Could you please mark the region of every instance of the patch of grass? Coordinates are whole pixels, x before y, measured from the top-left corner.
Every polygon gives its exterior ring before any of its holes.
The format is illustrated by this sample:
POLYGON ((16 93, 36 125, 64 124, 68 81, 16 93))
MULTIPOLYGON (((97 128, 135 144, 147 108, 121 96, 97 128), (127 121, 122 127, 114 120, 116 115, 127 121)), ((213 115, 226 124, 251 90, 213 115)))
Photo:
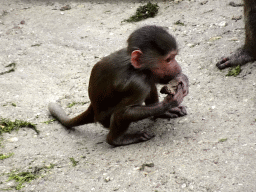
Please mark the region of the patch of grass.
POLYGON ((14 63, 10 63, 10 64, 4 67, 8 68, 6 67, 11 67, 15 68, 16 67, 16 63, 12 62, 14 63))
POLYGON ((16 190, 19 190, 25 186, 23 184, 26 182, 31 182, 33 180, 37 179, 39 176, 39 172, 40 170, 36 168, 33 170, 35 171, 29 172, 30 171, 17 173, 17 171, 13 171, 8 175, 8 179, 7 181, 14 180, 18 183, 17 184, 15 187, 16 190))
POLYGON ((8 155, 0 154, 0 160, 3 160, 8 158, 14 155, 14 153, 9 153, 8 155))
POLYGON ((69 104, 68 105, 67 107, 69 108, 73 107, 73 106, 78 104, 83 105, 89 102, 73 102, 69 104))
POLYGON ((39 44, 34 44, 30 46, 32 47, 36 47, 41 46, 40 42, 39 44))
POLYGON ((56 165, 51 163, 49 166, 45 166, 45 168, 49 169, 53 169, 56 165))
POLYGON ((3 142, 3 138, 4 137, 0 136, 0 147, 3 147, 2 142, 3 142))
POLYGON ((152 163, 146 164, 146 163, 142 165, 139 170, 142 171, 144 171, 145 167, 154 167, 154 163, 152 163))
POLYGON ((70 159, 72 163, 72 165, 73 167, 77 165, 79 161, 77 161, 72 157, 68 159, 70 159))
POLYGON ((14 130, 19 130, 19 128, 22 128, 27 127, 32 129, 38 134, 39 134, 39 130, 37 130, 36 125, 26 121, 19 120, 11 121, 8 119, 2 118, 0 121, 0 136, 3 132, 4 133, 8 132, 9 133, 14 130))
POLYGON ((56 119, 52 119, 44 122, 42 122, 48 125, 49 124, 55 121, 56 121, 56 119))
POLYGON ((225 75, 227 76, 234 76, 235 77, 240 74, 241 70, 242 72, 240 65, 236 66, 238 67, 234 67, 229 70, 228 74, 225 75))
POLYGON ((30 182, 35 179, 39 177, 36 173, 32 172, 21 172, 19 173, 11 172, 8 177, 8 181, 13 180, 14 180, 18 183, 15 187, 16 190, 19 190, 25 186, 23 184, 26 182, 30 182))
POLYGON ((16 107, 18 105, 15 103, 14 103, 9 102, 5 103, 1 106, 5 107, 9 105, 14 106, 12 107, 16 107))
POLYGON ((174 23, 176 25, 185 26, 185 24, 179 20, 174 23))
POLYGON ((11 67, 12 67, 12 68, 4 72, 1 72, 0 75, 5 75, 3 74, 14 72, 15 71, 16 63, 12 63, 4 67, 8 68, 11 67))
POLYGON ((66 107, 70 108, 77 104, 76 102, 73 102, 67 105, 69 106, 66 107))
POLYGON ((218 141, 219 142, 223 142, 227 141, 227 138, 223 138, 218 141))
POLYGON ((7 181, 13 180, 17 182, 17 184, 18 185, 14 186, 16 190, 19 190, 23 188, 24 186, 23 184, 27 182, 29 183, 30 182, 38 178, 42 175, 42 171, 48 170, 49 169, 53 169, 55 165, 56 164, 50 164, 49 166, 45 166, 39 167, 29 168, 33 170, 32 171, 18 172, 17 170, 13 171, 12 172, 8 174, 8 179, 7 181))
POLYGON ((128 19, 124 20, 124 22, 137 22, 151 17, 155 17, 157 15, 159 7, 157 3, 155 4, 150 3, 152 2, 148 2, 147 4, 143 6, 139 6, 136 11, 135 15, 132 16, 128 19))

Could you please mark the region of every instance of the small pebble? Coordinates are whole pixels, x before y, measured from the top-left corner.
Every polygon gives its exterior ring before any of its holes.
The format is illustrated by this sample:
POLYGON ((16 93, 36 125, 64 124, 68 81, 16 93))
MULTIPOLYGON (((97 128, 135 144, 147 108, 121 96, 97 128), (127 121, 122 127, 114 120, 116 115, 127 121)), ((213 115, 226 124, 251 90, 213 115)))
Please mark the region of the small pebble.
POLYGON ((227 26, 227 22, 223 21, 218 24, 220 27, 224 27, 227 26))
POLYGON ((9 141, 12 142, 17 142, 18 140, 18 138, 16 137, 12 137, 14 138, 10 138, 9 141))

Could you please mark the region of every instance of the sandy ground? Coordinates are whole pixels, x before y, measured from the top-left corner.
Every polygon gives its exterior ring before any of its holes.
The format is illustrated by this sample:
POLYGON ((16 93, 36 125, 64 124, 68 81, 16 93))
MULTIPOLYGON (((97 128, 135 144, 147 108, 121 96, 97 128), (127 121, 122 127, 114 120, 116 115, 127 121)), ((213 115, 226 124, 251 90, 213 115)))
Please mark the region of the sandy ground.
MULTIPOLYGON (((13 170, 25 171, 54 164, 54 168, 42 173, 40 177, 24 185, 21 191, 85 191, 108 192, 112 191, 129 192, 137 191, 154 192, 256 192, 256 109, 256 74, 256 62, 242 66, 242 71, 238 77, 226 77, 228 70, 219 71, 215 65, 219 58, 230 53, 244 43, 244 25, 243 18, 237 21, 232 19, 243 15, 243 7, 231 7, 228 0, 198 0, 175 3, 171 1, 158 1, 159 11, 158 16, 136 23, 120 23, 136 12, 137 7, 146 3, 142 1, 64 1, 0 0, 0 73, 7 70, 6 66, 11 63, 16 63, 16 70, 11 73, 0 75, 0 117, 25 120, 36 123, 41 135, 37 135, 32 129, 21 129, 17 132, 3 134, 0 153, 6 154, 13 153, 12 157, 0 161, 0 190, 10 188, 16 184, 14 181, 7 181, 7 175, 13 170), (155 122, 149 119, 132 124, 132 129, 151 129, 157 136, 148 142, 121 147, 113 148, 105 142, 107 131, 98 124, 91 124, 78 127, 73 131, 68 131, 56 122, 48 124, 42 123, 51 119, 47 107, 49 102, 56 101, 64 107, 68 114, 73 116, 85 110, 89 102, 87 90, 90 72, 95 63, 110 53, 126 46, 126 39, 132 31, 147 24, 164 25, 178 40, 180 52, 177 59, 190 80, 190 93, 184 100, 183 104, 187 107, 188 115, 184 117, 170 120, 159 119, 155 122), (153 163, 154 167, 147 167, 143 170, 139 170, 144 163, 153 163), (72 10, 60 11, 60 8, 68 4, 72 10), (78 161, 77 166, 72 166, 71 157, 78 161), (78 103, 70 108, 66 107, 73 102, 78 103), (178 20, 185 25, 174 25, 178 20)), ((239 4, 240 0, 233 0, 239 4)))

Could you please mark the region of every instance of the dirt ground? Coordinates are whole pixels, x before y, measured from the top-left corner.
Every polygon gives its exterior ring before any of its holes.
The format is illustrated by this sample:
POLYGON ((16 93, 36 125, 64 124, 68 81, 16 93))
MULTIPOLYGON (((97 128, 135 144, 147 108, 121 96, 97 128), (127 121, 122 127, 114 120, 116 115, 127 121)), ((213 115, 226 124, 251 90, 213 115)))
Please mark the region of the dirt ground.
MULTIPOLYGON (((24 183, 21 191, 30 191, 59 191, 134 192, 256 192, 256 93, 256 62, 242 66, 242 72, 236 77, 227 77, 228 68, 220 72, 215 65, 222 56, 228 55, 244 43, 244 27, 243 14, 243 7, 234 7, 229 5, 230 0, 196 0, 192 1, 184 0, 178 3, 171 1, 156 1, 160 8, 157 16, 137 23, 127 23, 122 21, 135 13, 138 6, 144 5, 147 1, 86 1, 64 1, 0 0, 0 73, 6 71, 10 63, 16 63, 15 71, 0 75, 0 117, 4 118, 25 120, 36 124, 40 134, 26 128, 2 135, 0 154, 14 153, 11 157, 0 161, 0 190, 8 189, 14 192, 15 180, 7 181, 9 173, 14 170, 23 172, 46 166, 55 165, 47 170, 41 171, 37 178, 29 183, 24 183), (52 119, 47 108, 48 102, 57 101, 72 117, 86 109, 89 103, 87 90, 90 72, 94 64, 103 57, 125 46, 129 34, 137 28, 149 24, 164 26, 177 38, 180 51, 177 59, 190 81, 190 93, 184 100, 183 104, 187 107, 188 115, 181 118, 168 120, 160 119, 156 121, 149 119, 132 124, 131 129, 148 129, 156 134, 156 137, 147 142, 121 147, 113 148, 105 142, 107 131, 98 124, 91 124, 78 127, 71 131, 65 129, 57 122, 43 123, 52 119), (59 11, 64 5, 71 5, 71 10, 59 11), (154 166, 140 170, 145 162, 154 166), (73 167, 71 158, 78 164, 73 167), (74 106, 68 108, 68 105, 75 102, 74 106)), ((236 3, 241 3, 241 0, 232 0, 236 3)))

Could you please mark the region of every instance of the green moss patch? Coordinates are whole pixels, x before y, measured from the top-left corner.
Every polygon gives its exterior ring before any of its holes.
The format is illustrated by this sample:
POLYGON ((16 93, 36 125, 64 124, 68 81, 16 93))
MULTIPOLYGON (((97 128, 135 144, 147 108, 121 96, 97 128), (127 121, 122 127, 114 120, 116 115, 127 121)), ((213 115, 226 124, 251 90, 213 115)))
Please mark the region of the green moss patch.
POLYGON ((83 105, 89 102, 71 102, 73 103, 69 103, 67 107, 70 108, 74 106, 75 105, 79 105, 77 104, 82 105, 83 105))
POLYGON ((77 165, 79 161, 77 161, 72 157, 70 158, 69 158, 72 163, 72 166, 76 166, 77 165))
POLYGON ((241 70, 242 72, 240 65, 239 65, 236 67, 231 68, 226 76, 234 76, 235 77, 240 74, 241 70))
POLYGON ((14 155, 14 153, 9 153, 8 155, 2 154, 0 154, 0 160, 3 160, 8 158, 14 155))
POLYGON ((16 181, 16 185, 13 187, 17 190, 19 190, 23 188, 24 186, 23 184, 27 182, 28 183, 40 177, 45 172, 49 172, 46 170, 53 169, 55 165, 53 164, 48 165, 50 166, 45 166, 39 167, 29 168, 33 170, 29 171, 19 172, 17 170, 13 171, 12 172, 8 174, 8 179, 7 181, 13 180, 16 181))
POLYGON ((158 4, 153 4, 150 2, 146 4, 146 5, 138 7, 136 11, 135 15, 131 16, 129 19, 123 20, 126 22, 136 22, 149 18, 155 17, 157 15, 159 7, 158 4))
POLYGON ((227 140, 227 138, 222 138, 224 139, 220 139, 219 142, 226 142, 227 140))
POLYGON ((13 180, 14 180, 18 183, 17 184, 15 187, 16 190, 19 190, 25 186, 23 184, 26 182, 30 182, 35 179, 39 177, 38 176, 35 172, 22 172, 18 173, 14 172, 11 172, 8 177, 9 177, 8 181, 13 180))
POLYGON ((47 124, 47 125, 55 121, 56 121, 56 119, 52 119, 50 120, 42 122, 46 124, 47 124))
POLYGON ((176 25, 185 26, 185 24, 179 20, 174 23, 176 25))
POLYGON ((0 121, 0 136, 3 133, 7 133, 7 132, 9 133, 13 131, 14 130, 19 130, 19 128, 22 128, 27 127, 32 129, 38 134, 39 134, 39 130, 37 130, 36 125, 26 121, 19 120, 11 121, 8 119, 2 118, 0 121))
POLYGON ((5 75, 3 74, 14 72, 15 71, 16 63, 12 63, 4 67, 9 68, 10 68, 10 69, 4 72, 0 72, 0 75, 5 75))

